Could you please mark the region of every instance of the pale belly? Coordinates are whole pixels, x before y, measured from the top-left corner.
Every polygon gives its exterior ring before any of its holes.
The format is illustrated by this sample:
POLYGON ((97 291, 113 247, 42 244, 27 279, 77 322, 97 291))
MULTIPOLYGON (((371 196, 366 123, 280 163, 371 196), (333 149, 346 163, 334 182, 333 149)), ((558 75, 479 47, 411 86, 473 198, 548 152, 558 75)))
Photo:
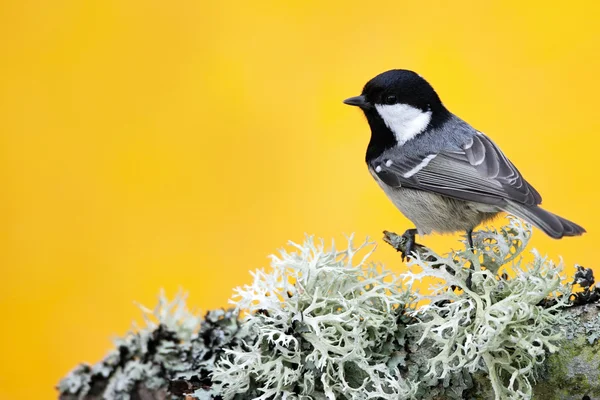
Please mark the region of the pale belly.
POLYGON ((388 197, 393 203, 408 219, 414 223, 420 235, 429 234, 433 232, 446 233, 470 231, 478 225, 495 217, 501 211, 496 207, 480 203, 470 202, 454 199, 429 192, 404 188, 391 188, 377 178, 376 179, 388 197))

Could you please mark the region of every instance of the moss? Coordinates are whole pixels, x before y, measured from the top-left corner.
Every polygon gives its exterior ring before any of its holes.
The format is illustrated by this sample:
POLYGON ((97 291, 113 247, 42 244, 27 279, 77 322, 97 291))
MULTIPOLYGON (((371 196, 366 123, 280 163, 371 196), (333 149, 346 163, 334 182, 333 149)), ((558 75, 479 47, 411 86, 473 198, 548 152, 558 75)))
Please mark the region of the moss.
POLYGON ((465 399, 478 400, 488 400, 490 395, 490 394, 494 393, 491 382, 487 374, 483 373, 478 373, 473 376, 474 385, 472 389, 466 392, 465 399))
MULTIPOLYGON (((549 357, 546 364, 546 368, 541 377, 541 382, 535 388, 535 398, 552 400, 557 399, 570 399, 579 400, 585 395, 595 398, 600 397, 600 344, 597 340, 593 346, 589 346, 588 333, 583 329, 570 340, 563 343, 560 352, 549 357)), ((572 320, 573 324, 583 326, 590 316, 595 319, 598 313, 582 308, 572 312, 578 316, 584 315, 583 319, 572 320)))

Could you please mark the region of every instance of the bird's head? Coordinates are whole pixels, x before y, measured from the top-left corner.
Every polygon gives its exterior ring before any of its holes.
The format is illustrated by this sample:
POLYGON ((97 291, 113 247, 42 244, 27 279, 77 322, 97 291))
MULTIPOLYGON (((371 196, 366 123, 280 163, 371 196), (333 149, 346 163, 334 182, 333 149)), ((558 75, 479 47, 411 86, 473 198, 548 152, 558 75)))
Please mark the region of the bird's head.
POLYGON ((387 129, 394 134, 398 143, 402 144, 423 131, 432 123, 436 122, 447 115, 447 111, 432 86, 418 74, 409 70, 396 69, 379 74, 368 82, 364 87, 361 95, 344 100, 345 104, 361 108, 365 114, 375 135, 379 129, 387 129))

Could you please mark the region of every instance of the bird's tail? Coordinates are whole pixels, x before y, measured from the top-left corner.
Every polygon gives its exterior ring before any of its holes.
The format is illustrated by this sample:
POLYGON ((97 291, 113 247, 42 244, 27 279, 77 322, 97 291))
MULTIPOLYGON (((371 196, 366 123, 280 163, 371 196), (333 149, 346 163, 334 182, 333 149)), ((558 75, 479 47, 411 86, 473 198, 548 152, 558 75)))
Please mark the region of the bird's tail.
POLYGON ((507 206, 503 207, 504 211, 514 215, 530 223, 543 231, 552 238, 560 239, 564 236, 578 236, 586 232, 584 228, 572 222, 550 212, 544 210, 537 206, 527 206, 517 203, 509 201, 507 206))

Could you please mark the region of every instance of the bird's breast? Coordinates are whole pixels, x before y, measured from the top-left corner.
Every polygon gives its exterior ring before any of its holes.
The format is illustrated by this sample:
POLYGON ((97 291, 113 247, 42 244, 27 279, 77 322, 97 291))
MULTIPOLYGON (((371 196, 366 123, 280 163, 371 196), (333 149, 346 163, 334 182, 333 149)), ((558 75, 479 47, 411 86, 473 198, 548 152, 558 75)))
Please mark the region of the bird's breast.
POLYGON ((374 170, 369 168, 371 174, 390 200, 406 218, 413 222, 421 235, 434 232, 447 233, 469 230, 495 215, 498 210, 481 210, 481 204, 454 199, 431 192, 403 187, 392 187, 388 185, 379 178, 374 170))

